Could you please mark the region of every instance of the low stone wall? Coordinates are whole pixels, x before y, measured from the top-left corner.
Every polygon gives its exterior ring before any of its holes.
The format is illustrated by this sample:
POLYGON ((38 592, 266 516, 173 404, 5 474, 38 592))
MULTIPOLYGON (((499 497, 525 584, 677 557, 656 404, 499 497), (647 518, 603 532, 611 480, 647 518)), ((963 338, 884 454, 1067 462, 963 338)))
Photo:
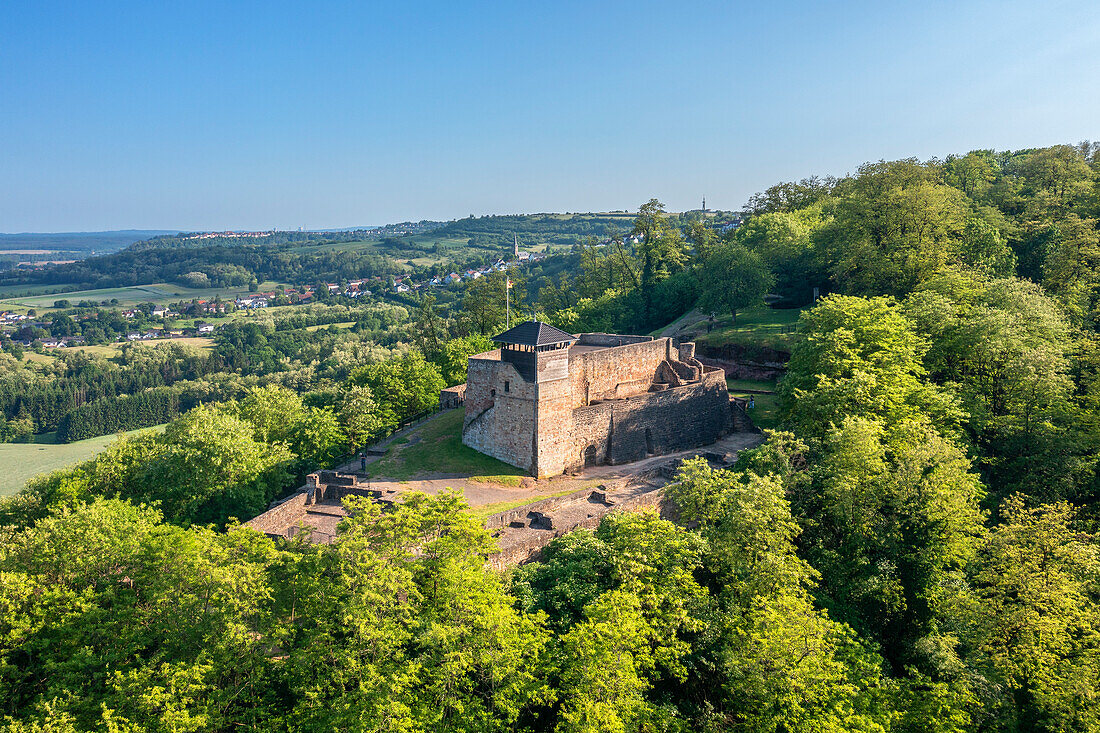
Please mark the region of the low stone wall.
POLYGON ((283 502, 252 519, 242 524, 270 536, 282 536, 286 528, 295 526, 306 516, 308 492, 300 491, 283 502))
MULTIPOLYGON (((323 485, 348 486, 348 487, 357 485, 359 479, 353 474, 344 474, 333 471, 325 471, 317 472, 317 483, 323 485)), ((315 474, 310 474, 311 477, 315 474)))
MULTIPOLYGON (((525 539, 488 558, 488 565, 497 571, 539 559, 541 550, 557 538, 577 529, 595 529, 606 515, 616 511, 634 512, 657 508, 664 519, 675 519, 676 507, 664 498, 662 489, 657 489, 633 497, 609 507, 604 511, 596 516, 582 520, 572 526, 551 531, 531 531, 525 539)), ((558 497, 556 508, 568 503, 569 497, 579 496, 580 500, 587 499, 593 490, 586 490, 563 497, 558 497)), ((534 503, 511 511, 521 513, 521 518, 525 518, 530 511, 538 511, 534 503)), ((511 513, 506 511, 500 515, 511 513)))
POLYGON ((627 335, 600 333, 584 333, 579 335, 576 343, 580 345, 586 345, 608 347, 615 347, 630 344, 640 343, 653 341, 655 339, 649 336, 627 335))
POLYGON ((551 512, 565 505, 582 500, 586 500, 593 494, 594 489, 584 489, 558 497, 550 497, 513 509, 497 513, 486 518, 484 526, 490 531, 508 526, 511 522, 525 519, 530 512, 539 512, 546 513, 551 512))
POLYGON ((440 394, 440 405, 442 409, 456 408, 462 406, 465 400, 466 386, 466 382, 455 386, 443 389, 440 394))

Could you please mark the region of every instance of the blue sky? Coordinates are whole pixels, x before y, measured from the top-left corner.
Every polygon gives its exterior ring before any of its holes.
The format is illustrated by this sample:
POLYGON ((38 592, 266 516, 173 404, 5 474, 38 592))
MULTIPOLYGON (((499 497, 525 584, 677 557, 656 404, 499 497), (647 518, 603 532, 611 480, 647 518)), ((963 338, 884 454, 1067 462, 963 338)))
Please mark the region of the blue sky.
POLYGON ((781 180, 850 172, 865 160, 940 156, 981 147, 1016 149, 1100 137, 1100 7, 1094 2, 637 2, 475 3, 449 2, 72 2, 8 0, 0 4, 0 232, 142 228, 185 229, 335 227, 495 213, 629 209, 654 196, 676 211, 696 207, 704 193, 711 207, 737 209, 751 193, 781 180))

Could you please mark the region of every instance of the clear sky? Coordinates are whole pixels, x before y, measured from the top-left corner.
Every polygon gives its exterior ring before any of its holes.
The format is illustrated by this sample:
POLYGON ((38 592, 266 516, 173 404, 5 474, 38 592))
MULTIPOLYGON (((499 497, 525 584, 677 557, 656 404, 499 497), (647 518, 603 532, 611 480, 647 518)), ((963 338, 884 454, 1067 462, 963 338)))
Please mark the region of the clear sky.
POLYGON ((1100 5, 1094 1, 1054 2, 616 2, 280 2, 3 0, 0 4, 0 232, 119 229, 327 228, 480 214, 625 209, 657 196, 675 211, 697 207, 704 193, 710 207, 738 209, 751 193, 781 180, 849 172, 867 160, 939 156, 980 148, 1017 149, 1100 137, 1100 5))

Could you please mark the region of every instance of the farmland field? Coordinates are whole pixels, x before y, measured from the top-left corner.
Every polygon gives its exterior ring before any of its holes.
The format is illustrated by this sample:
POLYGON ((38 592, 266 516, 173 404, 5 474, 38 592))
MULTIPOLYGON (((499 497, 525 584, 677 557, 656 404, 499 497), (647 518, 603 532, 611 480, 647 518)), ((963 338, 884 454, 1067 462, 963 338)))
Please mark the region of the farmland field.
MULTIPOLYGON (((211 299, 219 295, 225 299, 248 293, 247 288, 243 286, 216 288, 195 289, 172 283, 157 283, 148 285, 117 288, 96 289, 6 298, 0 301, 0 305, 39 309, 52 307, 55 301, 63 299, 75 304, 82 300, 100 301, 117 299, 120 306, 131 306, 143 303, 165 304, 194 298, 203 299, 211 299)), ((270 282, 260 283, 260 291, 268 290, 278 287, 280 283, 270 282)))
MULTIPOLYGON (((29 350, 24 352, 24 360, 42 363, 50 363, 54 354, 61 352, 68 353, 78 351, 107 358, 119 356, 122 352, 122 344, 104 344, 100 345, 93 345, 71 346, 60 350, 48 349, 43 355, 29 350)), ((169 344, 179 344, 188 345, 201 350, 209 350, 213 348, 214 339, 209 337, 178 337, 169 339, 159 339, 148 341, 137 341, 136 345, 149 348, 156 348, 169 344)))
MULTIPOLYGON (((28 480, 40 474, 68 467, 86 460, 96 455, 117 439, 117 435, 108 435, 67 444, 41 443, 0 444, 0 465, 4 470, 0 472, 0 496, 10 495, 22 489, 28 480)), ((163 426, 128 432, 124 435, 133 435, 149 430, 160 430, 163 426)))

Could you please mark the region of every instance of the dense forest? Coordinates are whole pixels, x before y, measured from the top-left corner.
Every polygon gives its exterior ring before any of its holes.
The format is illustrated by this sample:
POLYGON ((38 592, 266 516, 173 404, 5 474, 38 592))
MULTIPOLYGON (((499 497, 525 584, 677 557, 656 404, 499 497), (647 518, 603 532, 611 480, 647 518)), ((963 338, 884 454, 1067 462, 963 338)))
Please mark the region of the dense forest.
POLYGON ((170 422, 164 433, 122 440, 86 464, 39 479, 0 505, 0 711, 10 731, 264 730, 489 731, 1100 731, 1100 475, 1100 146, 1085 143, 1014 152, 977 151, 940 160, 869 163, 848 177, 780 184, 751 198, 737 228, 700 217, 670 217, 656 199, 641 206, 622 237, 576 244, 560 270, 516 280, 515 296, 526 310, 568 329, 651 332, 694 308, 736 318, 764 303, 803 310, 780 391, 783 424, 728 471, 689 461, 666 490, 679 521, 648 513, 608 515, 598 528, 562 535, 535 561, 501 574, 485 566, 494 542, 457 495, 411 496, 391 510, 358 499, 332 545, 275 541, 238 526, 301 473, 431 407, 441 385, 463 381, 466 355, 480 351, 503 319, 503 274, 477 280, 455 295, 430 296, 358 319, 354 330, 301 331, 272 322, 240 325, 218 336, 216 375, 199 374, 179 353, 165 369, 189 383, 235 383, 170 422))

